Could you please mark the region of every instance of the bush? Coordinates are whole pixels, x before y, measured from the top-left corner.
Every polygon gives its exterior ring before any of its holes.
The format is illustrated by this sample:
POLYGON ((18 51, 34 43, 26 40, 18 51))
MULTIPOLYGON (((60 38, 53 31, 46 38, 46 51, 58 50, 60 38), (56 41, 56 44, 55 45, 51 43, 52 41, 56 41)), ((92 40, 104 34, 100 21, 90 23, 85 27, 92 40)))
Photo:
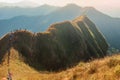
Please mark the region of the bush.
POLYGON ((115 75, 119 77, 120 75, 120 65, 117 65, 114 70, 115 75))
POLYGON ((80 67, 85 65, 85 63, 83 62, 81 62, 77 65, 80 67))
POLYGON ((118 59, 111 59, 107 62, 107 66, 110 68, 114 67, 118 65, 120 65, 120 60, 118 59))
POLYGON ((93 74, 97 72, 97 64, 93 63, 95 64, 90 64, 90 66, 88 70, 89 75, 90 74, 93 74))

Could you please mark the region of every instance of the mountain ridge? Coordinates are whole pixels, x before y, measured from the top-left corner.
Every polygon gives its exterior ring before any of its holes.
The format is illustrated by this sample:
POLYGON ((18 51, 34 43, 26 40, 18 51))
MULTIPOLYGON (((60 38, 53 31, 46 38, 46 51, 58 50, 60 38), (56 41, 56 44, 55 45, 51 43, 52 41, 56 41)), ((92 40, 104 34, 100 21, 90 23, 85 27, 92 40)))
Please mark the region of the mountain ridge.
POLYGON ((9 44, 9 39, 11 35, 14 35, 13 42, 13 48, 19 52, 25 59, 24 59, 26 64, 27 63, 34 68, 38 70, 42 67, 43 68, 45 68, 45 70, 59 70, 59 69, 68 67, 72 66, 76 64, 80 61, 86 61, 92 58, 98 58, 103 57, 107 54, 106 50, 107 52, 108 45, 105 39, 101 34, 96 27, 87 17, 83 16, 78 18, 81 18, 81 20, 77 19, 76 21, 67 21, 59 23, 56 23, 50 26, 46 32, 40 33, 34 33, 34 34, 28 31, 24 30, 18 30, 15 32, 11 34, 10 33, 8 34, 0 40, 0 52, 1 50, 0 62, 2 61, 4 54, 7 51, 8 47, 7 47, 10 43, 9 44))
POLYGON ((59 7, 47 5, 42 5, 38 7, 28 8, 14 7, 6 7, 0 8, 0 15, 2 15, 0 18, 0 20, 8 19, 19 16, 23 15, 24 16, 35 16, 46 15, 50 13, 59 8, 59 7))

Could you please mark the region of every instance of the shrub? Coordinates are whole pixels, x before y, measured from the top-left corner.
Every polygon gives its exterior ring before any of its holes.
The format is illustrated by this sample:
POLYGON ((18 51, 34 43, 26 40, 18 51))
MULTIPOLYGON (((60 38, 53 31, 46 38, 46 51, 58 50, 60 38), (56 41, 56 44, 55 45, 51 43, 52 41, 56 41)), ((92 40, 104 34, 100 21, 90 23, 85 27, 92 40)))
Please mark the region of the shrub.
POLYGON ((93 74, 97 72, 97 64, 93 63, 95 64, 90 64, 90 66, 88 70, 89 75, 90 74, 93 74))
POLYGON ((83 62, 81 62, 77 65, 80 67, 85 65, 85 63, 83 62))
POLYGON ((107 62, 107 66, 110 68, 114 67, 118 65, 120 65, 120 60, 118 59, 111 59, 107 62))
POLYGON ((114 71, 115 75, 119 77, 120 75, 120 65, 117 65, 114 69, 114 71))

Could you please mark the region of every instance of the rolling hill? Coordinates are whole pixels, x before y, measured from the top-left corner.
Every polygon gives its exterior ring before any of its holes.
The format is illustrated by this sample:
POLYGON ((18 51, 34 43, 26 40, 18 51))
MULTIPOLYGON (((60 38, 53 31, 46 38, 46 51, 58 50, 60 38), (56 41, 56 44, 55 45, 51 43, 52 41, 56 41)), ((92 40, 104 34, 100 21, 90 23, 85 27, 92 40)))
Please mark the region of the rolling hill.
POLYGON ((88 7, 82 8, 74 4, 70 4, 61 8, 59 8, 46 15, 42 16, 19 16, 6 20, 0 20, 0 31, 1 29, 0 36, 1 36, 5 34, 9 31, 13 31, 12 30, 23 28, 21 29, 26 29, 30 30, 34 32, 45 31, 52 23, 59 22, 66 20, 71 20, 78 16, 83 15, 87 15, 90 19, 91 20, 95 23, 99 30, 100 30, 107 40, 110 46, 110 47, 114 47, 115 48, 120 49, 120 41, 119 43, 120 33, 119 31, 120 27, 120 19, 118 18, 113 18, 100 12, 94 8, 90 7, 88 7))
MULTIPOLYGON (((73 68, 68 68, 64 70, 58 72, 44 71, 38 71, 31 67, 27 64, 24 63, 22 58, 20 56, 19 52, 16 50, 12 48, 11 49, 11 53, 12 53, 10 57, 10 70, 12 74, 12 78, 15 80, 95 80, 93 79, 102 80, 118 80, 120 77, 120 57, 119 53, 118 55, 109 56, 104 58, 98 59, 93 60, 88 62, 80 62, 75 66, 71 67, 73 68)), ((4 60, 2 64, 0 64, 0 79, 2 80, 3 78, 5 79, 7 75, 7 55, 5 55, 4 58, 4 60)))

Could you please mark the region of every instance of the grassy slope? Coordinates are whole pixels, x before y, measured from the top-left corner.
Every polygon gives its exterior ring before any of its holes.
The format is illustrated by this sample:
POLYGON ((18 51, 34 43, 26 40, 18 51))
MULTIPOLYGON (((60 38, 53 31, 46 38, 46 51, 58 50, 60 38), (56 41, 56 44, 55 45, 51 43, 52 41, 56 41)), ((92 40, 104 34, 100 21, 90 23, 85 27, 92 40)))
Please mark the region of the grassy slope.
MULTIPOLYGON (((73 66, 75 67, 62 71, 58 72, 46 72, 48 71, 41 72, 43 71, 39 72, 38 72, 34 69, 30 67, 26 64, 23 61, 22 63, 22 58, 20 58, 20 56, 16 50, 12 49, 11 50, 11 61, 10 68, 13 76, 13 80, 118 80, 120 77, 120 55, 114 55, 110 57, 106 57, 102 59, 98 59, 91 61, 87 63, 80 62, 77 66, 73 66)), ((0 80, 4 77, 6 77, 7 71, 7 66, 6 62, 7 60, 7 56, 4 57, 4 61, 1 65, 0 63, 0 80)))

